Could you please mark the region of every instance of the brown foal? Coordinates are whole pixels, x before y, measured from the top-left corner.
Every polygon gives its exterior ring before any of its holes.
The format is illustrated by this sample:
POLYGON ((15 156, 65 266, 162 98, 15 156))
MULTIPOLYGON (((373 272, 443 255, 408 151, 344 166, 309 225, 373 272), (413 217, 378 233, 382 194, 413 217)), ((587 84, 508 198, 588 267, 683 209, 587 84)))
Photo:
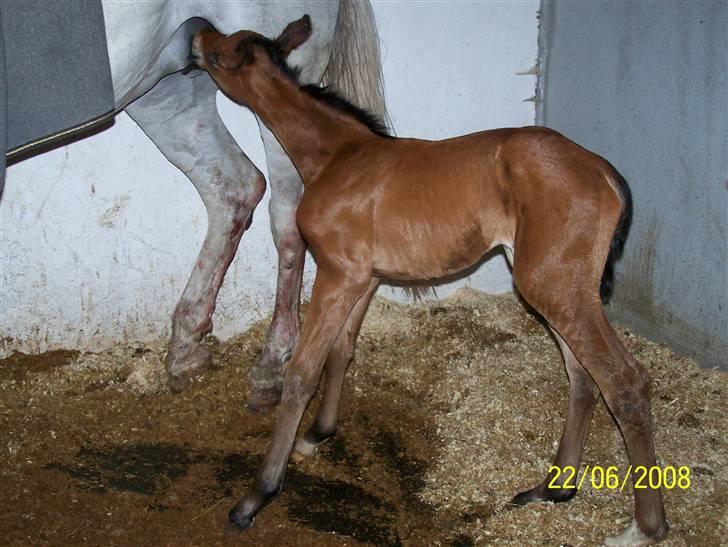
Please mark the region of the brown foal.
MULTIPOLYGON (((299 86, 285 58, 312 33, 309 17, 291 23, 275 41, 245 30, 226 37, 214 31, 204 30, 194 38, 191 52, 230 98, 251 108, 275 134, 301 174, 305 188, 297 214, 298 227, 315 257, 318 268, 303 333, 287 369, 280 413, 271 442, 253 486, 229 514, 231 522, 242 529, 251 525, 257 512, 280 492, 291 451, 306 457, 335 432, 343 380, 365 312, 381 278, 404 281, 436 279, 469 268, 494 247, 502 244, 512 265, 514 283, 525 300, 546 319, 562 351, 570 384, 568 414, 554 466, 579 468, 589 423, 600 391, 621 429, 632 466, 654 466, 648 374, 623 346, 605 316, 600 298, 600 283, 611 275, 611 263, 621 249, 631 208, 628 187, 606 160, 584 149, 554 131, 539 127, 496 129, 437 142, 390 137, 366 113, 319 88, 299 86), (293 445, 303 413, 316 390, 324 369, 326 380, 321 404, 312 426, 293 445)), ((653 543, 665 535, 667 527, 660 490, 634 489, 635 516, 631 527, 609 541, 625 544, 653 543)), ((538 500, 566 501, 575 490, 548 488, 552 474, 542 484, 513 498, 516 505, 538 500)))

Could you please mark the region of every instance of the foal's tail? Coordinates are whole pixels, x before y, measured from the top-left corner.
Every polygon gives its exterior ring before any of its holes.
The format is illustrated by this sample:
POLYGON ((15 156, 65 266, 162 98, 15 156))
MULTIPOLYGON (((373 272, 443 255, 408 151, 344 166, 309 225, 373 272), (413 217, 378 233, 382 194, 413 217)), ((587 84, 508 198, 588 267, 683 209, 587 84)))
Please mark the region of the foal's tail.
POLYGON ((613 290, 614 280, 614 264, 622 255, 625 242, 628 235, 632 220, 633 207, 631 191, 626 181, 616 169, 612 166, 613 179, 618 193, 622 202, 622 211, 612 239, 600 286, 600 296, 603 303, 607 303, 611 296, 613 290))
POLYGON ((330 60, 323 77, 323 83, 339 93, 356 106, 366 110, 381 120, 386 126, 391 127, 386 109, 380 57, 379 40, 376 23, 371 5, 368 0, 341 0, 333 40, 330 60))

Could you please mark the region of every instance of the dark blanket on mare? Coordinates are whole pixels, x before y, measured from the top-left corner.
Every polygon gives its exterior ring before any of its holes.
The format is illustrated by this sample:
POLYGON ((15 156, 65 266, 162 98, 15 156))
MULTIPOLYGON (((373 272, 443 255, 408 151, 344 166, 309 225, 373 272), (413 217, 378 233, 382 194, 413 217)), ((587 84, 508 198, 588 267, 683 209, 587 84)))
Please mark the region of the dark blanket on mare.
POLYGON ((43 145, 47 146, 98 126, 113 117, 114 99, 101 0, 0 0, 0 191, 4 180, 6 155, 8 159, 20 157, 43 145))

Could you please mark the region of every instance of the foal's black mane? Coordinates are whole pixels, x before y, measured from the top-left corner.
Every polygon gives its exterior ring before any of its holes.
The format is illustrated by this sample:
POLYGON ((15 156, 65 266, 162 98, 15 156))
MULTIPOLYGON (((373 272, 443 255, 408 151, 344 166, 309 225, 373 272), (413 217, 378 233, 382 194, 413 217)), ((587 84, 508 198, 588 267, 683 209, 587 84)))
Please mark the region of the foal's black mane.
POLYGON ((367 127, 378 136, 391 137, 387 127, 380 118, 367 110, 354 105, 338 93, 325 87, 321 87, 312 84, 306 85, 301 85, 299 80, 300 74, 300 69, 289 66, 279 45, 274 41, 261 37, 256 37, 251 39, 254 44, 262 47, 274 63, 283 73, 287 77, 299 86, 301 90, 311 97, 332 107, 336 110, 352 117, 367 127))

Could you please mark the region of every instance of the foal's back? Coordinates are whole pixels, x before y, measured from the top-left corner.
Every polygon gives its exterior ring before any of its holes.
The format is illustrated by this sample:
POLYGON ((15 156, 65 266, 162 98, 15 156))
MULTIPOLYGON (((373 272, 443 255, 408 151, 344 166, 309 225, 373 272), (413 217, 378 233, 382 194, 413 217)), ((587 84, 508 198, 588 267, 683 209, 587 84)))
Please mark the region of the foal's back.
MULTIPOLYGON (((396 280, 431 279, 458 272, 476 263, 488 251, 498 245, 513 246, 518 226, 527 223, 560 223, 571 217, 574 207, 598 216, 597 202, 611 199, 619 210, 619 199, 610 182, 611 168, 607 162, 551 130, 539 127, 491 130, 440 141, 427 141, 415 139, 372 139, 352 150, 323 183, 305 202, 315 201, 322 214, 337 216, 330 226, 337 231, 350 230, 347 236, 370 246, 372 268, 375 275, 396 280)), ((598 224, 599 217, 588 220, 598 224)))

